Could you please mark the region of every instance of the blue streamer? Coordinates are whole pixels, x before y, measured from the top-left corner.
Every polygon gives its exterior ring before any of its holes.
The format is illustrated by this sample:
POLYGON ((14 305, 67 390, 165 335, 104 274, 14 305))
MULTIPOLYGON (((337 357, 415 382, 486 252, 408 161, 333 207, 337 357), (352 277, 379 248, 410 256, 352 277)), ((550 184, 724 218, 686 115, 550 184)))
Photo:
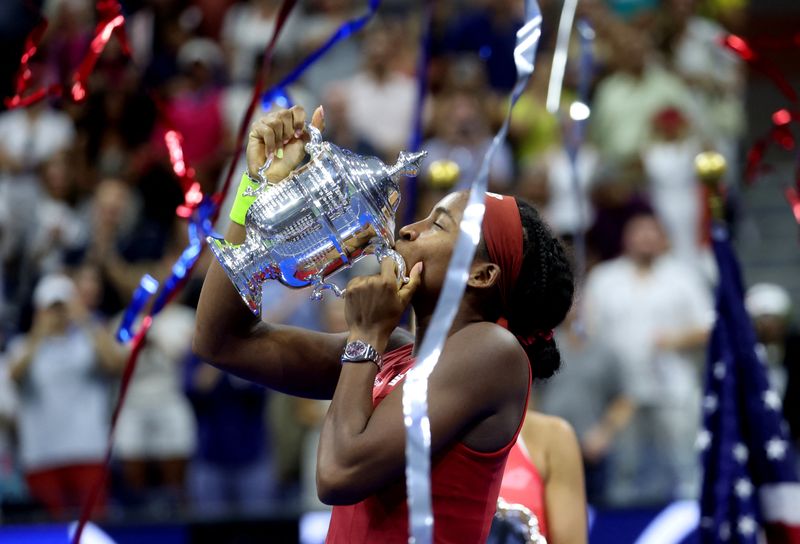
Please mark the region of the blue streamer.
POLYGON ((132 301, 126 309, 116 335, 117 340, 122 343, 128 343, 135 335, 132 329, 137 317, 142 311, 149 300, 157 291, 159 286, 159 282, 149 274, 145 274, 141 279, 139 285, 133 294, 132 301))
POLYGON ((262 96, 262 105, 264 109, 269 109, 274 101, 280 106, 279 100, 285 100, 287 105, 292 105, 286 93, 288 86, 298 80, 305 70, 317 61, 332 47, 337 43, 363 28, 375 14, 380 5, 380 0, 369 0, 369 8, 366 14, 343 23, 337 30, 324 44, 310 54, 296 67, 278 83, 266 91, 262 96))
POLYGON ((533 71, 536 51, 541 35, 541 13, 536 0, 525 0, 525 25, 518 31, 514 57, 518 76, 511 98, 505 120, 486 153, 477 176, 472 184, 444 284, 427 332, 423 340, 414 366, 407 374, 402 397, 404 420, 406 431, 406 483, 408 498, 410 542, 414 544, 428 544, 432 543, 433 523, 430 474, 431 446, 430 425, 427 402, 429 377, 437 363, 465 289, 467 276, 480 238, 491 161, 506 137, 513 107, 524 90, 533 71))
POLYGON ((189 243, 172 267, 170 276, 164 281, 164 285, 154 305, 151 315, 155 316, 163 309, 170 300, 185 278, 188 272, 194 265, 202 250, 205 239, 209 236, 219 237, 219 234, 213 232, 213 228, 211 220, 217 205, 212 199, 206 197, 194 212, 189 221, 188 230, 189 243))
MULTIPOLYGON (((416 106, 413 130, 409 144, 410 152, 416 152, 421 149, 423 137, 423 114, 424 102, 428 84, 427 71, 430 54, 431 34, 431 26, 433 5, 433 1, 428 1, 425 6, 422 35, 417 67, 417 89, 416 106)), ((403 224, 409 224, 413 222, 416 214, 418 181, 418 176, 407 176, 406 194, 407 206, 406 204, 403 224)))
MULTIPOLYGON (((172 298, 193 266, 202 251, 204 241, 209 236, 221 237, 214 232, 212 218, 218 204, 211 198, 205 197, 189 219, 188 229, 189 241, 187 246, 173 265, 169 277, 163 281, 163 285, 148 315, 155 316, 161 311, 172 298)), ((126 309, 116 336, 119 341, 125 343, 131 340, 135 335, 133 329, 136 319, 148 302, 157 293, 159 286, 159 282, 149 274, 145 274, 140 281, 140 285, 134 293, 131 303, 126 309)))

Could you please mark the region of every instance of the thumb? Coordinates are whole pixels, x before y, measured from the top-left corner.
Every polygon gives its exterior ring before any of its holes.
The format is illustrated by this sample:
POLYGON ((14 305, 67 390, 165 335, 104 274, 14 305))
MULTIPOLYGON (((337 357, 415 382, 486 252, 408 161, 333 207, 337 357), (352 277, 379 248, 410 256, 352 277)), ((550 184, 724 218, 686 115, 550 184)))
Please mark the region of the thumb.
POLYGON ((324 131, 325 125, 325 119, 324 110, 321 104, 313 113, 311 123, 314 127, 321 131, 324 131))
POLYGON ((421 277, 423 270, 423 263, 420 261, 413 266, 409 274, 409 282, 403 285, 398 293, 399 296, 404 303, 408 303, 415 292, 421 283, 421 277))

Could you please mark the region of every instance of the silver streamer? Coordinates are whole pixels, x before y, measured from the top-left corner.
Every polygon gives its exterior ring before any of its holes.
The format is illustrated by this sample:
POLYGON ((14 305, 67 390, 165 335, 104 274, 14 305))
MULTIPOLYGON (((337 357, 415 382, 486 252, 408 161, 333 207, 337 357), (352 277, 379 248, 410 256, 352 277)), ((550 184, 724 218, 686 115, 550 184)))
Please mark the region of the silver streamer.
POLYGON ((553 58, 546 102, 546 108, 552 115, 559 110, 563 83, 568 55, 569 42, 578 0, 565 0, 563 6, 560 18, 556 45, 553 58))
POLYGON ((480 237, 485 206, 484 201, 488 182, 489 168, 494 155, 505 139, 513 107, 524 90, 533 71, 536 51, 541 34, 541 12, 536 0, 525 0, 525 25, 518 31, 514 57, 518 75, 505 120, 484 157, 478 175, 472 183, 467 204, 460 225, 460 231, 447 272, 444 284, 428 330, 418 352, 415 364, 406 377, 402 397, 404 420, 406 431, 406 480, 409 517, 409 542, 413 544, 428 544, 432 542, 434 521, 432 510, 430 471, 430 453, 431 439, 427 400, 428 392, 428 379, 437 363, 465 289, 467 277, 480 237))

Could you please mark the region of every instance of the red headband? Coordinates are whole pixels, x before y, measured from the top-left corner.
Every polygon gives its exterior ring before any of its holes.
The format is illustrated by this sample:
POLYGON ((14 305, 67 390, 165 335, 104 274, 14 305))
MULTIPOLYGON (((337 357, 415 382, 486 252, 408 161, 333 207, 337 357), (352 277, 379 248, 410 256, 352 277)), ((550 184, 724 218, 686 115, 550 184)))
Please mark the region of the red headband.
POLYGON ((487 192, 485 199, 485 214, 482 226, 482 232, 490 261, 498 265, 501 271, 499 282, 504 316, 521 270, 523 259, 523 231, 518 207, 515 198, 487 192))

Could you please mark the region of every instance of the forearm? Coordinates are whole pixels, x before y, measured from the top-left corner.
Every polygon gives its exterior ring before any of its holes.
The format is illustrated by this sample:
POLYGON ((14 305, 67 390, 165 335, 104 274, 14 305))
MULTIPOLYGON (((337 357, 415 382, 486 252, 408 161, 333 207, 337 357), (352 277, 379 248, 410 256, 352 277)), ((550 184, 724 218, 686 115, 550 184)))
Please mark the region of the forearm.
MULTIPOLYGON (((202 289, 197 309, 195 334, 193 341, 193 349, 204 360, 217 362, 228 339, 247 335, 258 325, 259 321, 244 304, 232 283, 216 259, 212 258, 202 289)), ((224 238, 234 244, 241 243, 245 237, 245 228, 232 222, 224 238)))
MULTIPOLYGON (((363 489, 359 490, 359 482, 363 480, 356 473, 359 467, 363 466, 362 458, 368 449, 364 442, 370 439, 366 435, 373 410, 372 390, 378 366, 370 362, 343 364, 338 383, 330 406, 324 420, 319 444, 317 476, 320 495, 324 501, 332 503, 352 502, 360 499, 363 489)), ((349 340, 364 340, 371 344, 381 353, 385 350, 386 340, 351 334, 349 340)))

